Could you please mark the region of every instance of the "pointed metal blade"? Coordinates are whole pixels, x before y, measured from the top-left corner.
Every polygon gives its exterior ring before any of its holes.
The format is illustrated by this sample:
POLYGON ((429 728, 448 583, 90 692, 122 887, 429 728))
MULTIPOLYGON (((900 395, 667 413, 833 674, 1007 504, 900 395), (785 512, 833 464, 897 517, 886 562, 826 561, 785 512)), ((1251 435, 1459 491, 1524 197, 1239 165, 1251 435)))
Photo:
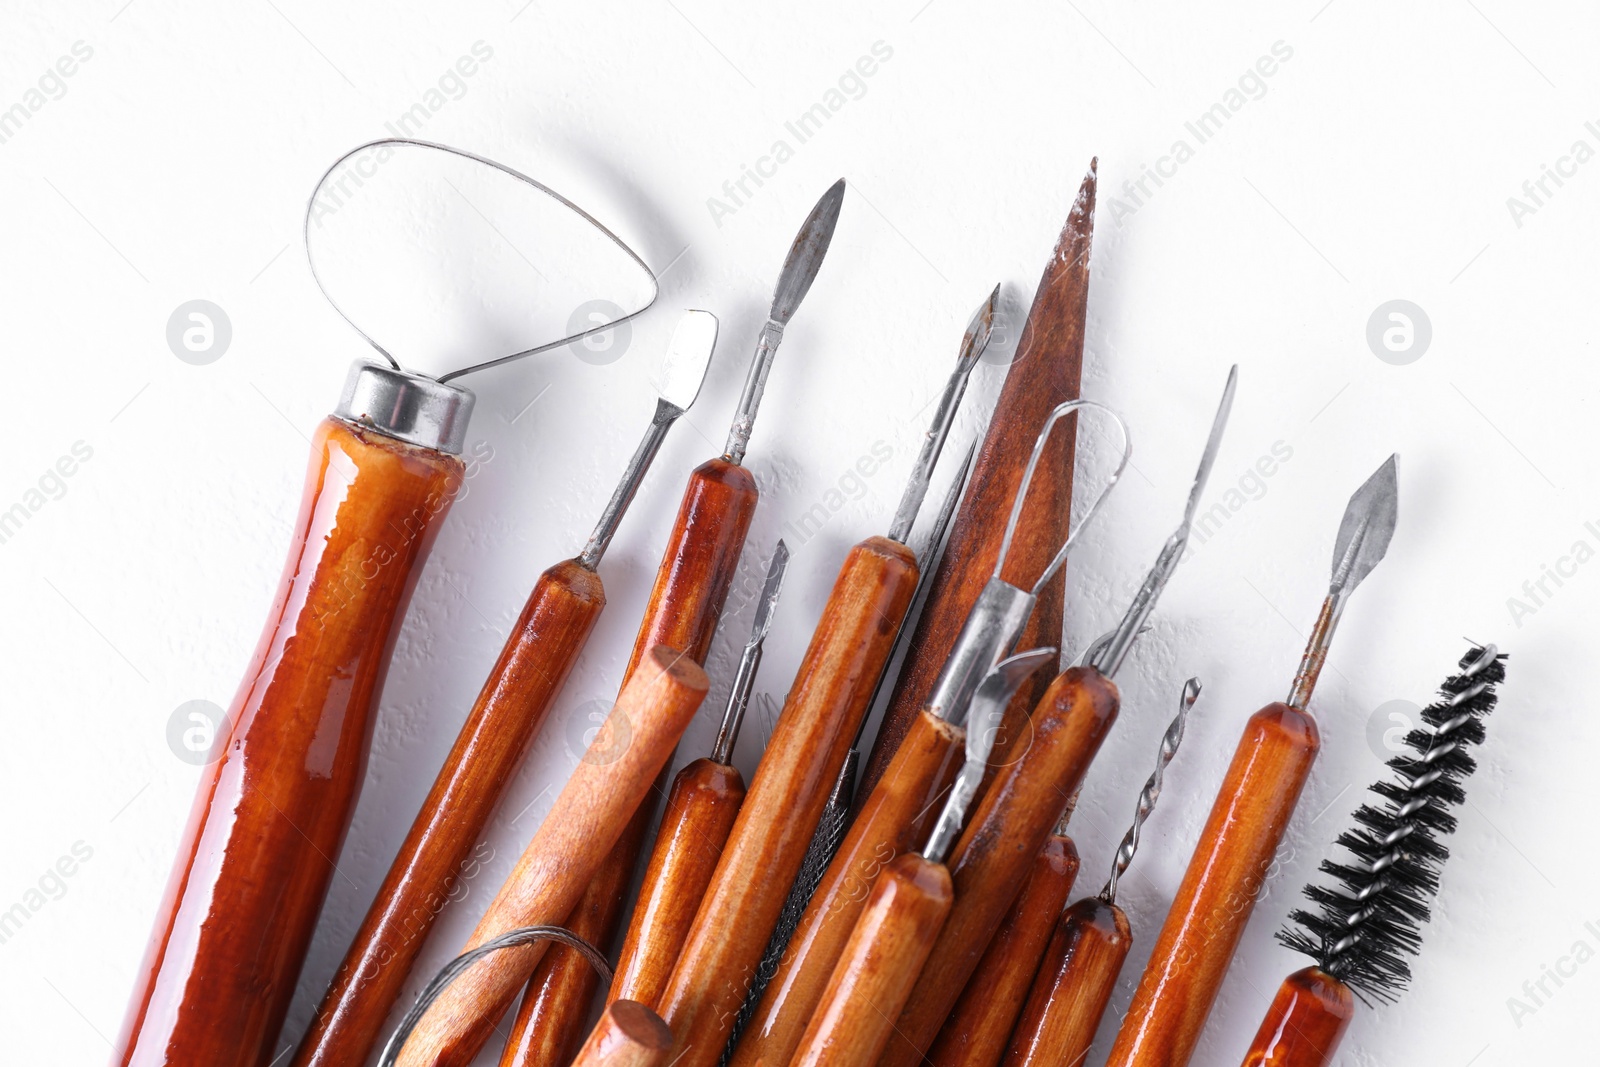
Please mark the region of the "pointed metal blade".
POLYGON ((1041 666, 1057 657, 1057 648, 1038 648, 1014 655, 997 663, 980 683, 970 703, 966 723, 966 739, 965 758, 968 765, 986 763, 993 747, 1004 711, 1021 684, 1041 666))
POLYGON ((790 554, 785 542, 780 539, 775 548, 757 607, 751 635, 747 642, 747 648, 760 645, 768 634, 782 586, 790 554))
POLYGON ((982 356, 990 341, 1001 288, 1001 283, 997 283, 987 300, 975 311, 968 324, 964 337, 958 362, 960 366, 969 369, 982 356))
POLYGON ((683 314, 674 330, 662 363, 651 380, 661 399, 682 412, 687 411, 697 398, 709 366, 718 334, 719 323, 715 314, 700 310, 688 310, 683 314))
POLYGON ((846 182, 841 178, 822 195, 799 231, 785 260, 775 291, 769 318, 785 326, 807 293, 828 250, 840 210, 846 182))
POLYGON ((1397 524, 1398 508, 1397 454, 1392 454, 1351 497, 1340 526, 1333 555, 1331 587, 1347 592, 1357 587, 1385 555, 1397 524))
POLYGON ((1230 369, 1222 398, 1214 418, 1213 423, 1184 512, 1184 526, 1189 525, 1192 521, 1218 452, 1234 398, 1237 380, 1238 367, 1236 363, 1230 369))

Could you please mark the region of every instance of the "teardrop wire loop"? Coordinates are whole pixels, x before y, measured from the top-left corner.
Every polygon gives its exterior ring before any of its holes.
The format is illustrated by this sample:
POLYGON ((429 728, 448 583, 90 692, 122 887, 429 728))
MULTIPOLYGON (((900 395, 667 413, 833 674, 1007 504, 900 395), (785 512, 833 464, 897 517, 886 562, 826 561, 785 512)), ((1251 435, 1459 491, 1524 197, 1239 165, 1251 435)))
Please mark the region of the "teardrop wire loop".
POLYGON ((408 138, 382 138, 361 144, 340 156, 319 177, 308 199, 302 227, 302 237, 311 274, 318 289, 338 315, 396 370, 407 373, 394 356, 355 323, 329 292, 318 273, 310 239, 310 227, 318 196, 330 177, 348 160, 368 150, 388 145, 410 146, 439 151, 485 165, 537 190, 573 212, 597 230, 644 272, 650 282, 651 292, 647 300, 636 309, 606 322, 555 341, 448 372, 435 379, 442 383, 464 375, 564 346, 612 328, 637 316, 652 307, 660 292, 658 277, 637 253, 612 231, 584 209, 552 188, 508 166, 466 150, 438 143, 408 138))
POLYGON ((535 925, 514 928, 457 956, 435 973, 402 1018, 383 1050, 377 1067, 394 1067, 407 1040, 428 1009, 452 982, 480 959, 502 949, 521 946, 540 940, 551 940, 574 949, 591 964, 599 975, 603 984, 609 985, 613 977, 613 971, 603 953, 588 941, 563 927, 547 925, 535 925))
POLYGON ((1098 401, 1080 398, 1064 402, 1053 409, 1036 439, 1035 444, 1012 504, 992 578, 1000 579, 1035 471, 1055 424, 1066 415, 1082 409, 1092 409, 1105 414, 1117 427, 1122 443, 1122 454, 1117 466, 1087 512, 1071 531, 1049 564, 1034 582, 1030 591, 1035 596, 1061 567, 1077 539, 1091 524, 1124 472, 1132 453, 1131 433, 1125 421, 1115 410, 1098 401))

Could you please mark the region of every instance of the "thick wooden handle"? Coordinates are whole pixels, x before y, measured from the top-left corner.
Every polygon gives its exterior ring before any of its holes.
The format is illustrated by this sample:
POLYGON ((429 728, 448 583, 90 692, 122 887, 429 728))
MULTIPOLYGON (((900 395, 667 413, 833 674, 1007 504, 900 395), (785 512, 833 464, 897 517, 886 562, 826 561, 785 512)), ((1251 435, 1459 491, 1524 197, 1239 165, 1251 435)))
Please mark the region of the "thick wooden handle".
POLYGON ((1316 967, 1307 967, 1288 976, 1280 987, 1240 1067, 1328 1067, 1354 1012, 1354 997, 1349 987, 1316 967))
POLYGON ((686 765, 675 777, 608 995, 608 1003, 624 999, 651 1006, 657 1003, 719 860, 747 790, 738 769, 703 758, 686 765))
POLYGON ((1249 721, 1138 986, 1107 1063, 1112 1067, 1184 1067, 1189 1061, 1319 748, 1319 731, 1308 713, 1278 702, 1258 711, 1249 721))
MULTIPOLYGON (((1085 180, 1042 276, 951 531, 861 780, 859 796, 869 795, 919 711, 927 703, 970 610, 995 568, 1008 514, 1040 428, 1056 405, 1079 396, 1096 187, 1093 172, 1085 180)), ((1041 456, 1007 561, 1006 578, 1030 586, 1068 535, 1075 457, 1075 434, 1057 431, 1041 456)), ((1058 573, 1041 591, 1017 648, 1061 646, 1065 577, 1058 573)), ((1024 712, 1037 704, 1046 683, 1041 675, 1024 683, 1011 707, 1024 712)), ((1017 717, 1007 714, 1007 726, 1020 725, 1017 717)))
POLYGON ((671 1033, 660 1017, 644 1005, 628 1000, 619 1000, 609 1005, 577 1055, 571 1067, 658 1067, 665 1063, 671 1047, 671 1033))
POLYGON ((1084 1063, 1132 942, 1128 920, 1120 908, 1093 897, 1078 901, 1060 917, 1005 1053, 1005 1067, 1080 1067, 1084 1063))
POLYGON ((1020 893, 994 936, 927 1056, 935 1067, 993 1067, 1000 1062, 1043 955, 1061 915, 1080 865, 1077 851, 1070 837, 1052 833, 1039 851, 1020 893))
POLYGON ((416 574, 464 477, 461 460, 328 418, 317 429, 295 537, 266 626, 230 712, 231 734, 217 738, 216 759, 204 773, 112 1060, 116 1064, 202 1063, 216 1067, 256 1066, 282 1025, 364 774, 375 703, 416 574))
POLYGON ((909 994, 952 907, 952 882, 946 868, 912 852, 899 857, 883 870, 833 972, 791 1062, 791 1067, 873 1067, 886 1045, 896 1015, 909 994))
MULTIPOLYGON (((470 949, 518 926, 559 923, 570 913, 634 810, 639 806, 703 698, 708 684, 703 670, 684 655, 659 646, 647 654, 466 945, 470 949)), ((545 941, 500 951, 484 958, 454 980, 427 1011, 402 1050, 397 1062, 408 1067, 469 1064, 544 952, 545 941)))
POLYGON ((940 800, 959 770, 963 757, 964 731, 923 708, 884 774, 860 811, 814 893, 752 1017, 739 1038, 730 1067, 764 1067, 787 1065, 822 996, 823 992, 883 866, 921 843, 938 812, 940 800))
POLYGON ((1074 667, 1062 673, 1051 684, 1032 719, 1030 736, 1017 744, 1015 760, 1000 770, 952 852, 950 866, 956 901, 923 974, 897 1021, 880 1067, 918 1067, 1021 888, 1031 864, 1072 793, 1076 791, 1118 713, 1118 695, 1115 685, 1094 669, 1074 667))
MULTIPOLYGON (((705 662, 759 498, 755 480, 746 468, 715 457, 690 473, 655 579, 624 678, 624 687, 645 651, 657 643, 684 650, 697 664, 705 662)), ((584 1036, 599 980, 593 968, 578 952, 564 946, 551 946, 534 970, 503 1063, 566 1067, 584 1036)), ((564 926, 604 949, 614 941, 622 920, 627 891, 655 813, 653 797, 639 807, 564 926)), ((664 779, 656 791, 665 793, 664 779)))
POLYGON ((847 556, 801 665, 718 865, 660 1001, 659 1010, 673 1031, 679 1067, 713 1067, 718 1061, 845 758, 915 589, 918 574, 914 556, 907 546, 875 536, 855 546, 847 556))
POLYGON ((606 601, 600 576, 570 559, 542 573, 343 961, 293 1062, 296 1067, 358 1067, 365 1063, 443 904, 455 891, 461 874, 512 776, 566 680, 606 601))

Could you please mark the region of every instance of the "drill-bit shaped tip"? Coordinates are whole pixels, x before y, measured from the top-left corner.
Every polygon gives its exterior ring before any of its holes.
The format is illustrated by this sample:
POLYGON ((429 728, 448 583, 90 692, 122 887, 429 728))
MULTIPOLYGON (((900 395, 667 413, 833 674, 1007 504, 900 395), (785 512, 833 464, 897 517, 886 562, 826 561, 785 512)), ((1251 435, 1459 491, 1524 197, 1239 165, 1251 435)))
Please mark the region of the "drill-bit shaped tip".
POLYGON ((1397 525, 1398 509, 1397 454, 1392 454, 1352 496, 1342 519, 1333 554, 1330 587, 1347 592, 1354 589, 1384 557, 1397 525))
POLYGON ((726 765, 730 763, 761 657, 763 642, 768 634, 790 556, 785 542, 780 539, 771 558, 749 637, 742 653, 711 757, 712 761, 726 765))
POLYGON ((1109 879, 1098 898, 1106 904, 1114 904, 1118 880, 1126 871, 1136 852, 1141 831, 1159 798, 1166 769, 1176 754, 1183 740, 1188 715, 1201 693, 1201 683, 1197 677, 1191 677, 1185 682, 1176 715, 1163 735, 1159 746, 1156 766, 1138 796, 1133 822, 1118 847, 1109 879))

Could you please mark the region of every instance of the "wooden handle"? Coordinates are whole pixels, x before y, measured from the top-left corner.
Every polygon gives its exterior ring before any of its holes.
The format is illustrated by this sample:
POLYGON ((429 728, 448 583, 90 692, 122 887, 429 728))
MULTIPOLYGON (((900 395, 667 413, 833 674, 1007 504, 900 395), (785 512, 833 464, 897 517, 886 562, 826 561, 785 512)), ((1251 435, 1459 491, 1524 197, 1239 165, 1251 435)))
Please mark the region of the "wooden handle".
POLYGON ((217 1067, 256 1066, 281 1028, 363 777, 375 702, 418 570, 464 477, 461 460, 328 418, 317 429, 295 537, 266 626, 229 714, 231 734, 217 738, 216 758, 203 775, 112 1060, 116 1064, 203 1063, 217 1067))
POLYGON ((1188 1063, 1321 743, 1315 721, 1305 712, 1279 702, 1265 707, 1250 719, 1137 988, 1107 1064, 1115 1067, 1183 1067, 1188 1063))
POLYGON ((1330 1063, 1354 1012, 1354 999, 1350 987, 1316 967, 1307 967, 1288 976, 1280 986, 1241 1067, 1325 1067, 1330 1063))
POLYGON ((1000 1062, 1043 955, 1061 915, 1080 865, 1077 851, 1070 837, 1052 833, 1039 851, 1020 893, 994 936, 927 1056, 935 1067, 994 1067, 1000 1062))
MULTIPOLYGON (((604 857, 647 792, 703 698, 708 684, 703 670, 686 656, 659 646, 648 652, 465 947, 470 949, 518 926, 559 923, 573 910, 604 857)), ((545 941, 493 953, 472 966, 447 987, 422 1018, 399 1056, 398 1063, 410 1067, 469 1064, 544 952, 545 941)))
POLYGON ((619 1000, 609 1005, 574 1060, 571 1067, 658 1067, 665 1063, 671 1046, 671 1032, 658 1015, 642 1004, 627 1000, 619 1000))
MULTIPOLYGON (((995 567, 1008 513, 1036 438, 1048 414, 1061 403, 1079 396, 1096 184, 1092 168, 1082 185, 1040 282, 944 550, 861 780, 859 796, 868 796, 931 693, 967 616, 995 567)), ((1071 507, 1076 434, 1053 434, 1037 468, 1007 561, 1006 577, 1030 586, 1066 538, 1071 507)), ((1060 573, 1043 587, 1017 648, 1060 647, 1065 581, 1060 573)), ((1023 715, 1039 701, 1046 683, 1041 675, 1023 684, 1011 706, 1023 715)), ((1008 714, 1007 725, 1017 726, 1021 719, 1008 714)))
MULTIPOLYGON (((754 479, 746 468, 715 457, 690 473, 671 533, 667 541, 624 678, 624 688, 645 651, 656 644, 682 649, 697 663, 705 662, 759 498, 754 479)), ((528 1055, 502 1061, 508 1064, 566 1065, 584 1037, 599 978, 587 960, 570 948, 553 945, 534 970, 508 1049, 528 1049, 528 1055)), ((653 796, 636 811, 565 925, 604 950, 612 943, 622 922, 624 901, 656 810, 653 796)), ((657 792, 665 792, 667 782, 661 780, 657 792)))
POLYGON ((1086 1059, 1132 942, 1128 919, 1121 909, 1093 897, 1078 901, 1061 916, 1043 958, 1005 1054, 1005 1067, 1081 1067, 1086 1059))
POLYGON ((1071 796, 1075 792, 1116 717, 1119 699, 1115 685, 1094 669, 1074 667, 1062 673, 1051 684, 1032 719, 1030 735, 1015 749, 1021 755, 999 771, 951 854, 950 870, 957 900, 918 983, 897 1021, 880 1067, 918 1067, 1022 886, 1032 861, 1071 796))
POLYGON ((607 1002, 626 999, 650 1006, 657 1003, 719 860, 746 792, 743 779, 736 768, 701 758, 684 767, 675 778, 620 955, 607 1002))
POLYGON ((678 1067, 711 1067, 718 1062, 748 988, 854 737, 916 587, 918 572, 911 549, 883 537, 872 537, 855 546, 847 555, 678 960, 660 1000, 659 1010, 673 1031, 678 1067))
POLYGON ((343 961, 293 1061, 295 1067, 358 1067, 366 1062, 438 914, 454 892, 471 850, 480 838, 507 785, 566 680, 606 601, 600 576, 570 559, 542 573, 343 961))
POLYGON ((924 708, 860 811, 814 893, 752 1017, 741 1034, 730 1067, 767 1067, 788 1064, 813 1014, 882 867, 923 841, 939 809, 939 800, 958 773, 963 757, 964 732, 924 708))
POLYGON ((827 984, 819 1004, 800 1040, 790 1067, 873 1067, 886 1044, 896 1015, 909 994, 952 907, 952 881, 946 868, 915 853, 906 853, 884 868, 827 984))

